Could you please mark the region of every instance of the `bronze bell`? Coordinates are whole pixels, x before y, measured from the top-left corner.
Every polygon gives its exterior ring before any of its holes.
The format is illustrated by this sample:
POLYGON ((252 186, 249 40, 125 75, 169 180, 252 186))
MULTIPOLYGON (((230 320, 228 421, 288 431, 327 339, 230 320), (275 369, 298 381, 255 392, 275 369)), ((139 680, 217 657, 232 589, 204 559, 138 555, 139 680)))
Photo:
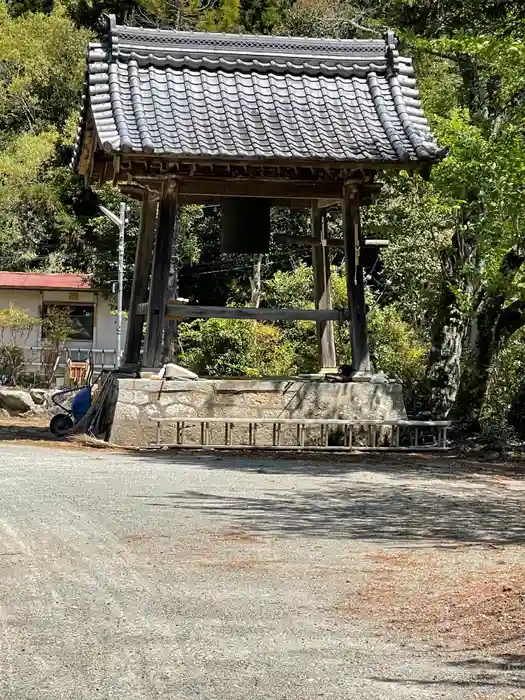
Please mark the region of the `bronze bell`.
POLYGON ((270 201, 260 198, 233 198, 224 201, 221 206, 221 252, 232 254, 265 254, 269 252, 270 242, 270 201))

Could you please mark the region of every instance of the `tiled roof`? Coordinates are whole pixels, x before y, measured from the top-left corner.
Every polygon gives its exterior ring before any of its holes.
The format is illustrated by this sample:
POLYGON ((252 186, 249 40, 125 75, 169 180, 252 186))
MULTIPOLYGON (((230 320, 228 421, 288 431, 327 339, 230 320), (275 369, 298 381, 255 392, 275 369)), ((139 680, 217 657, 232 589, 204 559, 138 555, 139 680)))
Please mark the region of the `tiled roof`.
POLYGON ((76 274, 48 273, 29 273, 0 271, 0 288, 37 289, 89 290, 90 286, 84 276, 76 274))
POLYGON ((91 109, 100 146, 108 153, 153 154, 163 156, 209 158, 225 160, 333 161, 377 164, 439 161, 446 153, 435 142, 421 108, 411 59, 399 57, 395 37, 390 33, 385 40, 341 40, 181 32, 117 26, 111 17, 105 41, 89 45, 83 122, 79 130, 73 165, 78 165, 86 119, 91 109))

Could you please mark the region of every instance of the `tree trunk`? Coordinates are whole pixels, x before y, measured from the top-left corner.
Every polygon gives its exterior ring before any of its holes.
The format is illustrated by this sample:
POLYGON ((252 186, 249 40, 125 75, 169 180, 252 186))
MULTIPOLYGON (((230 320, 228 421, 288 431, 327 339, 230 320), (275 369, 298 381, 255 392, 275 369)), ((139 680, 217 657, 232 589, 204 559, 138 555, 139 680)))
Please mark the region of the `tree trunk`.
POLYGON ((504 299, 499 296, 486 299, 480 308, 475 318, 476 326, 476 338, 473 350, 470 356, 471 365, 462 386, 462 397, 459 403, 462 408, 461 413, 465 420, 467 430, 471 432, 478 432, 480 428, 480 418, 487 390, 490 369, 495 350, 495 339, 494 332, 504 299))
POLYGON ((519 388, 518 392, 511 405, 507 418, 509 423, 514 429, 521 439, 525 439, 525 380, 523 380, 519 388))
MULTIPOLYGON (((461 391, 462 396, 459 403, 462 408, 461 414, 466 418, 466 426, 469 431, 479 431, 481 414, 488 387, 491 366, 495 355, 507 340, 520 328, 525 324, 524 303, 519 300, 505 307, 506 293, 492 294, 486 289, 479 296, 480 300, 475 311, 475 322, 476 328, 475 341, 470 356, 470 370, 466 376, 461 391)), ((504 289, 508 287, 525 261, 525 257, 518 253, 516 248, 512 248, 505 255, 499 269, 501 279, 500 286, 504 289)))
MULTIPOLYGON (((460 197, 465 203, 459 212, 455 231, 449 249, 444 251, 442 257, 443 279, 439 310, 432 331, 432 345, 426 377, 428 389, 428 408, 436 418, 447 418, 455 403, 461 386, 462 374, 462 356, 469 323, 465 308, 475 292, 472 283, 472 273, 468 271, 477 267, 477 241, 473 225, 483 212, 477 187, 465 185, 460 197)), ((468 54, 459 54, 457 59, 463 85, 465 103, 473 120, 478 122, 488 117, 487 106, 487 96, 475 61, 468 54)))
POLYGON ((469 214, 463 210, 450 246, 442 255, 443 277, 439 307, 432 331, 432 344, 426 376, 428 391, 426 408, 438 419, 447 419, 453 407, 460 389, 463 349, 468 327, 468 318, 462 307, 462 296, 470 296, 473 291, 466 271, 469 265, 474 263, 476 255, 476 240, 474 236, 466 236, 462 235, 463 225, 469 214))
POLYGON ((461 364, 463 347, 467 326, 466 320, 455 302, 455 295, 452 294, 453 299, 448 300, 440 308, 436 325, 426 378, 429 388, 428 409, 436 419, 446 419, 455 403, 459 391, 461 379, 461 364))
POLYGON ((262 287, 261 270, 263 254, 258 254, 254 256, 253 263, 253 272, 252 277, 250 280, 251 291, 250 306, 253 308, 259 308, 261 300, 262 287))
MULTIPOLYGON (((488 385, 490 366, 503 334, 508 332, 503 327, 498 335, 496 329, 503 317, 507 293, 489 294, 488 290, 479 291, 474 288, 475 270, 479 270, 476 235, 476 224, 484 214, 477 184, 466 185, 459 198, 464 201, 450 248, 443 255, 443 282, 440 308, 433 329, 433 340, 427 375, 429 390, 429 408, 436 417, 446 418, 457 401, 472 428, 479 428, 479 420, 488 385), (473 349, 471 370, 462 377, 462 358, 469 324, 473 317, 476 328, 476 338, 473 349), (469 306, 471 319, 466 314, 469 306)), ((463 97, 472 121, 483 129, 487 138, 493 136, 498 127, 491 108, 486 76, 480 69, 475 57, 467 54, 458 54, 456 58, 463 85, 463 97)), ((500 271, 505 279, 499 290, 504 290, 506 282, 510 282, 524 260, 514 250, 510 250, 504 258, 500 271)))

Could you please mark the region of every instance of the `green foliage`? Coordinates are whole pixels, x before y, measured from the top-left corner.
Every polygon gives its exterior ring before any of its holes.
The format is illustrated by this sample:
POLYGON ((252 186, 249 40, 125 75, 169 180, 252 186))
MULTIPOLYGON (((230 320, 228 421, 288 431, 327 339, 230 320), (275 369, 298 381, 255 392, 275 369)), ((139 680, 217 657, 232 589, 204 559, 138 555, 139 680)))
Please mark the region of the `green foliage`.
POLYGON ((210 31, 233 32, 239 31, 240 27, 240 0, 221 0, 209 9, 205 10, 197 23, 197 30, 210 31))
POLYGON ((83 77, 85 49, 88 34, 75 28, 67 16, 62 6, 57 3, 51 14, 29 13, 14 18, 9 15, 7 3, 0 1, 0 75, 4 89, 0 93, 0 130, 17 131, 30 130, 35 133, 45 130, 50 123, 59 131, 64 128, 70 114, 75 110, 83 77))
POLYGON ((285 271, 279 270, 266 282, 264 290, 264 296, 266 304, 272 307, 295 308, 313 308, 313 279, 312 268, 303 263, 291 271, 285 271))
POLYGON ((210 319, 204 322, 182 323, 179 328, 180 339, 183 350, 182 362, 201 376, 240 376, 281 375, 294 374, 294 347, 283 337, 277 328, 257 322, 228 319, 210 319))
POLYGON ((85 31, 76 29, 58 3, 50 14, 26 13, 18 17, 10 16, 6 2, 0 0, 0 77, 2 81, 0 101, 0 265, 2 269, 22 270, 35 268, 55 270, 69 270, 78 262, 71 250, 78 247, 83 231, 74 211, 69 210, 64 202, 67 181, 72 179, 71 173, 64 174, 64 169, 60 164, 65 140, 70 140, 72 123, 78 118, 78 100, 83 80, 85 46, 89 37, 85 31))
POLYGON ((73 329, 71 321, 69 308, 61 306, 48 306, 46 314, 42 321, 42 333, 44 340, 45 346, 56 347, 62 349, 63 345, 70 340, 73 329))
POLYGON ((428 329, 430 318, 434 313, 438 300, 442 276, 441 253, 451 240, 454 221, 454 207, 445 201, 432 183, 426 182, 420 177, 409 177, 406 173, 385 177, 382 191, 376 202, 364 211, 364 226, 369 237, 386 238, 391 243, 381 254, 383 269, 381 277, 381 304, 396 303, 404 318, 414 326, 423 330, 428 329))
POLYGON ((16 386, 25 366, 25 357, 24 348, 13 344, 8 344, 0 343, 0 379, 4 384, 16 386))
POLYGON ((497 355, 491 369, 486 401, 483 408, 482 419, 482 424, 485 431, 500 427, 505 421, 512 402, 522 382, 525 364, 525 329, 520 329, 497 355))
POLYGON ((21 309, 12 305, 6 309, 0 309, 0 380, 5 384, 16 385, 19 377, 25 367, 25 356, 24 349, 32 329, 39 323, 38 319, 33 318, 21 309))
MULTIPOLYGON (((362 212, 365 235, 387 239, 391 242, 369 280, 370 336, 375 367, 413 387, 421 381, 429 345, 439 322, 450 321, 450 309, 442 307, 447 296, 468 332, 485 298, 504 299, 504 306, 525 299, 525 275, 521 268, 509 276, 501 266, 509 250, 524 251, 525 113, 525 3, 518 0, 459 1, 380 0, 216 0, 203 4, 193 0, 70 0, 64 5, 43 0, 0 0, 0 270, 82 271, 107 293, 116 279, 117 228, 100 215, 99 203, 117 212, 121 194, 109 185, 90 192, 67 167, 75 131, 83 76, 85 47, 103 12, 117 13, 119 22, 177 28, 366 38, 382 36, 386 28, 394 28, 403 41, 402 51, 414 55, 425 112, 441 143, 450 145, 450 156, 433 171, 429 181, 401 173, 380 175, 383 189, 376 202, 362 212)), ((271 324, 213 320, 180 325, 186 360, 201 374, 284 374, 317 370, 316 330, 313 322, 271 324)), ((185 207, 180 222, 179 293, 203 304, 247 303, 253 262, 249 256, 226 256, 220 253, 218 207, 185 207)), ((309 249, 273 242, 270 254, 262 260, 262 305, 305 308, 313 305, 309 249)), ((501 420, 522 367, 524 339, 520 330, 500 349, 492 365, 484 415, 486 421, 501 420)), ((272 234, 306 235, 309 225, 307 213, 277 209, 272 214, 272 234)), ((140 211, 133 202, 126 237, 125 280, 130 291, 140 211)), ((341 250, 332 250, 332 293, 335 306, 346 305, 346 285, 341 250)), ((334 324, 339 363, 350 362, 349 324, 334 324)), ((329 236, 342 236, 340 215, 329 213, 329 236)))
POLYGON ((267 34, 271 34, 279 21, 281 8, 279 0, 241 0, 241 15, 242 23, 248 33, 267 34))
POLYGON ((51 386, 54 379, 57 366, 57 362, 66 344, 70 340, 73 329, 70 316, 70 312, 67 307, 57 306, 49 306, 46 315, 42 322, 42 333, 43 339, 42 360, 44 381, 47 386, 51 386))
POLYGON ((23 310, 12 305, 7 308, 0 310, 0 342, 8 342, 16 344, 22 344, 28 338, 29 334, 34 326, 40 321, 30 316, 23 310))
POLYGON ((425 373, 427 356, 429 348, 414 328, 404 320, 399 308, 395 304, 387 306, 374 305, 369 315, 369 329, 372 360, 376 371, 383 371, 388 377, 397 379, 409 390, 422 381, 425 373))

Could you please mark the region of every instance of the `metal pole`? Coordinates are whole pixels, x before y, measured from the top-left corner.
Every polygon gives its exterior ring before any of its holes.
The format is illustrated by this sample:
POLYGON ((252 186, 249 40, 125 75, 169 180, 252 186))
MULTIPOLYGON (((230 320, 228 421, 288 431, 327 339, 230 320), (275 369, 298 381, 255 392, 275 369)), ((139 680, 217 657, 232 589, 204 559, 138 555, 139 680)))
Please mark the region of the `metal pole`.
POLYGON ((119 235, 118 244, 118 271, 117 294, 117 324, 116 339, 117 361, 117 366, 120 366, 122 357, 122 328, 123 306, 123 287, 124 265, 124 241, 127 207, 125 203, 121 201, 120 208, 119 235))

